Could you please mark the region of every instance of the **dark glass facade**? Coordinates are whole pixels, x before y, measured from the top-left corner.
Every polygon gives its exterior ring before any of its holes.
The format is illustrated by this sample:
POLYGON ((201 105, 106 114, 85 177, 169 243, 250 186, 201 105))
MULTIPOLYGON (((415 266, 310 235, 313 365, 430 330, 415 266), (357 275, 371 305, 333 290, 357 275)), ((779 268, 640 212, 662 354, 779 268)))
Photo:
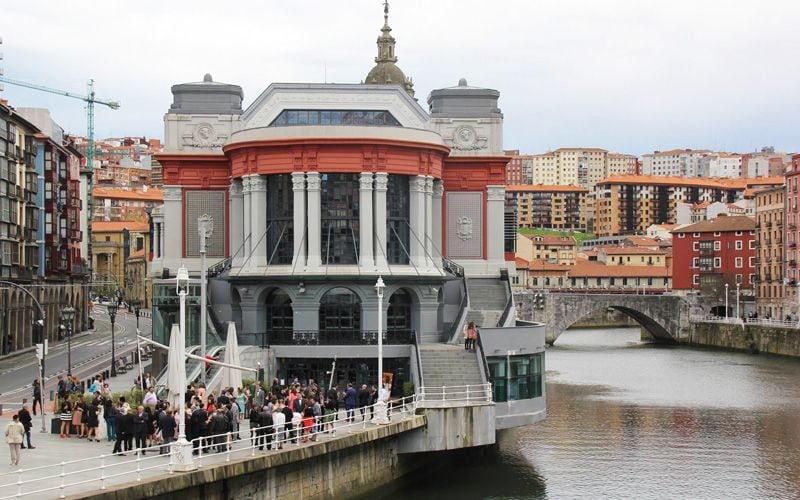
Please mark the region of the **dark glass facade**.
POLYGON ((293 257, 293 223, 294 199, 290 174, 267 175, 267 226, 266 243, 268 263, 272 265, 286 265, 291 264, 293 257))
POLYGON ((361 330, 361 305, 359 297, 352 291, 343 287, 332 288, 332 289, 325 293, 320 302, 319 317, 319 330, 361 330))
POLYGON ((284 110, 271 122, 270 127, 283 126, 328 125, 386 126, 401 126, 397 120, 389 111, 381 110, 284 110))
POLYGON ((494 401, 498 402, 511 401, 541 397, 543 393, 544 352, 535 354, 495 357, 487 357, 494 401))
MULTIPOLYGON (((387 259, 390 264, 409 264, 410 220, 410 208, 409 177, 400 175, 388 175, 387 198, 387 259)), ((417 235, 421 238, 425 235, 417 235)))
POLYGON ((276 288, 271 291, 267 297, 265 305, 266 309, 267 323, 267 330, 293 330, 293 316, 292 301, 285 291, 276 288))
POLYGON ((322 261, 324 265, 358 264, 359 250, 359 191, 358 174, 321 174, 321 245, 322 261))
POLYGON ((404 290, 398 290, 390 296, 387 313, 387 331, 394 330, 406 330, 411 329, 411 298, 408 292, 404 290))

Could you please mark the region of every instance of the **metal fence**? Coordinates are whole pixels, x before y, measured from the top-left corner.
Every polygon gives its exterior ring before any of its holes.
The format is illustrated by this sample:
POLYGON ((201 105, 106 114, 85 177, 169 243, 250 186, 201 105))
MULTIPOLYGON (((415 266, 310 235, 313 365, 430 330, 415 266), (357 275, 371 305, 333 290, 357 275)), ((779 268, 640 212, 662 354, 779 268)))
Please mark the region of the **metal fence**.
POLYGON ((798 321, 761 318, 750 318, 742 319, 734 317, 723 317, 712 315, 705 315, 701 316, 695 315, 690 317, 692 322, 720 323, 733 324, 750 324, 793 329, 800 329, 800 322, 798 321))
POLYGON ((488 404, 492 402, 492 391, 490 383, 481 384, 453 386, 429 387, 420 387, 418 392, 417 403, 420 407, 434 406, 439 407, 453 405, 488 404))

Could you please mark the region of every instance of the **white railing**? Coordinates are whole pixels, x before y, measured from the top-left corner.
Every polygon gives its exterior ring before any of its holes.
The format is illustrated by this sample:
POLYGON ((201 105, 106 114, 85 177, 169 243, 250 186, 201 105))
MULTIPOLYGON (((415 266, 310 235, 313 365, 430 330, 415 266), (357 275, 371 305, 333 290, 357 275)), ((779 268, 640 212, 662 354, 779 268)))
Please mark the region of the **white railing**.
POLYGON ((735 317, 724 317, 713 315, 690 315, 690 321, 695 322, 727 323, 728 324, 739 324, 743 321, 735 317))
POLYGON ((795 329, 800 329, 800 322, 796 321, 761 318, 747 318, 743 320, 738 318, 732 317, 727 318, 718 316, 710 315, 701 316, 699 315, 694 315, 689 318, 693 322, 706 322, 715 323, 738 324, 756 324, 761 325, 795 329))
POLYGON ((429 406, 446 406, 449 404, 457 405, 476 404, 487 404, 492 402, 492 391, 490 383, 483 384, 452 386, 420 387, 418 393, 417 404, 422 407, 429 406))
MULTIPOLYGON (((91 484, 93 489, 105 490, 113 479, 125 476, 128 483, 134 476, 136 481, 142 481, 142 473, 153 470, 173 474, 174 452, 173 443, 163 446, 171 451, 164 455, 157 454, 162 445, 133 450, 129 452, 147 451, 154 452, 152 456, 137 454, 135 459, 126 459, 111 454, 107 454, 19 470, 0 474, 0 500, 35 496, 39 498, 65 498, 67 494, 75 494, 78 487, 91 484)), ((213 448, 223 451, 224 462, 229 462, 233 456, 256 456, 258 446, 272 445, 266 451, 274 451, 285 444, 299 446, 303 443, 335 436, 337 431, 358 432, 368 429, 378 404, 316 417, 308 427, 304 426, 289 431, 269 426, 265 429, 250 429, 250 436, 234 440, 231 432, 194 439, 191 443, 199 453, 193 461, 196 466, 201 468, 205 464, 219 463, 223 460, 203 455, 213 448), (363 421, 356 422, 356 418, 363 415, 363 421)), ((417 395, 389 401, 387 407, 388 416, 403 419, 413 416, 417 407, 417 395)))
POLYGON ((747 318, 745 323, 752 324, 756 324, 770 326, 777 326, 779 327, 796 329, 800 328, 800 322, 796 321, 792 321, 762 318, 747 318))

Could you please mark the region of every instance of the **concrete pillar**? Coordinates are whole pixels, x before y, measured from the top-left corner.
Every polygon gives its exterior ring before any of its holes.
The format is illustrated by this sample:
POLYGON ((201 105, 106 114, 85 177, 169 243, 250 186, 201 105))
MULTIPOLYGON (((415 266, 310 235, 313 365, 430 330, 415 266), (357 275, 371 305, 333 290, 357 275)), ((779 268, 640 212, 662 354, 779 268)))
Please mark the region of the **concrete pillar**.
POLYGON ((490 186, 487 186, 487 229, 485 237, 487 238, 487 261, 502 266, 504 263, 504 216, 505 194, 505 186, 501 185, 490 186))
POLYGON ((155 240, 151 242, 151 249, 153 253, 153 259, 155 260, 159 259, 160 255, 160 235, 161 231, 160 222, 153 221, 153 240, 155 240))
POLYGON ((300 268, 300 270, 306 266, 306 245, 307 241, 306 228, 306 208, 305 204, 306 196, 306 187, 305 174, 302 172, 292 172, 293 198, 293 256, 292 269, 300 268))
MULTIPOLYGON (((164 186, 163 191, 164 204, 163 208, 165 228, 169 228, 169 231, 164 231, 164 263, 165 267, 170 268, 170 272, 174 273, 180 265, 183 259, 183 234, 184 236, 182 201, 182 188, 179 186, 164 186)), ((107 272, 111 273, 115 272, 109 259, 107 272)))
POLYGON ((243 213, 242 221, 243 227, 243 234, 244 236, 242 252, 243 256, 242 261, 242 265, 249 265, 249 261, 251 258, 254 233, 251 221, 251 185, 249 176, 242 177, 243 213))
POLYGON ((387 224, 386 195, 388 188, 388 174, 383 172, 375 173, 374 188, 374 221, 376 249, 375 247, 376 268, 381 271, 388 270, 388 264, 386 259, 387 245, 387 224))
POLYGON ((242 190, 243 188, 241 179, 233 179, 229 189, 229 194, 230 248, 230 255, 233 257, 232 262, 232 266, 239 267, 244 259, 244 247, 243 249, 245 230, 243 220, 243 213, 244 209, 243 204, 244 199, 242 190))
POLYGON ((433 182, 432 211, 432 222, 433 226, 431 236, 433 243, 433 255, 437 262, 437 265, 440 265, 442 254, 442 235, 443 215, 442 211, 443 207, 443 191, 444 193, 443 183, 440 179, 433 182))
POLYGON ((321 257, 321 181, 320 174, 316 172, 311 172, 307 174, 307 202, 308 216, 307 214, 308 228, 307 234, 308 248, 307 267, 311 269, 319 268, 322 264, 321 257))
POLYGON ((410 253, 411 261, 414 267, 419 270, 426 268, 426 261, 424 251, 425 223, 425 176, 413 176, 409 179, 410 199, 410 225, 411 229, 410 240, 410 253))
POLYGON ((360 180, 359 213, 359 266, 365 270, 373 270, 375 266, 374 256, 373 235, 374 220, 373 219, 373 174, 369 172, 361 173, 360 180))
POLYGON ((432 212, 433 208, 433 180, 432 176, 425 176, 425 183, 424 199, 425 209, 425 224, 423 240, 425 252, 425 258, 429 268, 439 267, 441 264, 434 260, 434 252, 432 246, 433 241, 432 237, 433 223, 433 216, 432 212))
POLYGON ((261 268, 266 267, 267 263, 266 224, 267 200, 266 185, 266 180, 265 176, 259 175, 252 175, 250 178, 250 197, 251 209, 250 213, 252 241, 252 255, 249 265, 252 268, 261 268))

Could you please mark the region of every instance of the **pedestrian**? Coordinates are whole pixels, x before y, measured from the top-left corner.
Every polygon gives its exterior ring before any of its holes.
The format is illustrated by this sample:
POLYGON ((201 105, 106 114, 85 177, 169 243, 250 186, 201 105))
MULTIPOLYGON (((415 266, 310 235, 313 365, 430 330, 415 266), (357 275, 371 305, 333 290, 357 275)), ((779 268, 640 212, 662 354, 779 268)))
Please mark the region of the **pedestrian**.
POLYGON ((149 405, 155 407, 158 401, 158 399, 155 393, 155 387, 148 387, 147 391, 144 396, 143 401, 143 405, 149 405))
POLYGON ((271 445, 274 421, 273 420, 272 414, 267 407, 263 407, 258 416, 258 442, 259 450, 262 451, 265 444, 268 451, 271 449, 271 445))
POLYGON ((42 405, 41 390, 41 384, 38 378, 33 381, 32 387, 33 389, 33 404, 32 409, 34 417, 38 414, 36 412, 37 402, 40 410, 44 415, 44 410, 42 405))
POLYGON ((137 454, 141 453, 143 455, 145 454, 147 431, 147 423, 149 416, 144 411, 144 407, 140 404, 137 408, 137 412, 135 416, 133 416, 133 432, 135 439, 135 445, 137 450, 137 454))
POLYGON ((128 440, 129 426, 132 422, 129 413, 129 407, 126 402, 125 404, 121 405, 117 414, 115 428, 116 434, 115 445, 111 453, 124 456, 123 447, 124 445, 124 451, 129 451, 128 440))
POLYGON ((19 421, 19 415, 13 415, 12 420, 6 427, 5 435, 6 441, 9 446, 10 451, 11 465, 19 465, 19 460, 21 445, 22 445, 25 432, 24 426, 19 421))
MULTIPOLYGON (((22 407, 18 413, 19 421, 23 426, 27 440, 27 448, 32 449, 36 449, 31 443, 31 438, 32 418, 30 413, 28 409, 28 406, 24 401, 22 407)), ((23 442, 21 447, 22 449, 26 448, 23 442)))
POLYGON ((97 399, 96 397, 86 408, 86 438, 88 442, 94 441, 99 442, 97 434, 97 430, 99 423, 99 411, 97 399))
POLYGON ((346 418, 349 423, 354 423, 355 409, 357 398, 356 390, 353 388, 352 383, 348 383, 347 388, 344 399, 345 408, 346 412, 346 418))
POLYGON ((76 427, 77 431, 77 437, 82 438, 86 437, 85 430, 85 425, 86 421, 85 419, 86 407, 83 395, 82 394, 77 397, 77 399, 73 405, 72 418, 72 425, 76 427))
POLYGON ((71 437, 70 433, 72 421, 72 404, 70 395, 67 394, 61 403, 60 412, 60 420, 61 424, 60 429, 60 436, 62 439, 71 437))
POLYGON ((474 322, 470 321, 467 326, 464 332, 465 344, 465 350, 472 350, 474 347, 474 340, 476 337, 476 327, 474 322))
POLYGON ((67 390, 67 384, 62 375, 57 375, 57 380, 58 378, 56 391, 57 395, 57 401, 60 403, 54 404, 54 412, 56 407, 62 403, 66 400, 68 391, 67 390))
POLYGON ((239 405, 235 402, 230 405, 229 415, 230 417, 230 429, 235 440, 239 440, 240 414, 239 405))
POLYGON ((238 407, 239 418, 240 422, 243 420, 245 414, 246 408, 246 398, 242 387, 237 387, 236 403, 238 407))
POLYGON ((325 413, 324 421, 327 432, 335 433, 333 422, 335 419, 338 412, 338 388, 337 384, 333 384, 331 388, 328 391, 326 396, 324 413, 325 413))
POLYGON ((192 440, 194 449, 193 454, 198 454, 203 447, 203 441, 207 433, 208 414, 202 402, 198 402, 196 408, 192 413, 190 420, 191 424, 193 439, 192 440))
POLYGON ((265 404, 265 393, 262 387, 260 382, 256 382, 256 387, 254 397, 254 404, 260 407, 265 404))
POLYGON ((176 429, 176 422, 171 409, 168 409, 160 415, 158 422, 158 427, 161 433, 162 439, 162 445, 159 450, 159 455, 168 454, 169 452, 169 444, 174 441, 176 429))
POLYGON ((115 425, 117 414, 117 408, 114 406, 113 401, 110 396, 106 398, 104 395, 103 402, 103 416, 106 426, 106 432, 108 441, 116 441, 116 425, 115 425))
POLYGON ((305 401, 304 407, 302 413, 302 425, 303 443, 308 442, 309 436, 312 431, 314 417, 313 404, 313 398, 305 401))
POLYGON ((282 399, 278 399, 273 411, 272 416, 276 449, 282 449, 283 446, 286 417, 283 411, 283 404, 282 399))

